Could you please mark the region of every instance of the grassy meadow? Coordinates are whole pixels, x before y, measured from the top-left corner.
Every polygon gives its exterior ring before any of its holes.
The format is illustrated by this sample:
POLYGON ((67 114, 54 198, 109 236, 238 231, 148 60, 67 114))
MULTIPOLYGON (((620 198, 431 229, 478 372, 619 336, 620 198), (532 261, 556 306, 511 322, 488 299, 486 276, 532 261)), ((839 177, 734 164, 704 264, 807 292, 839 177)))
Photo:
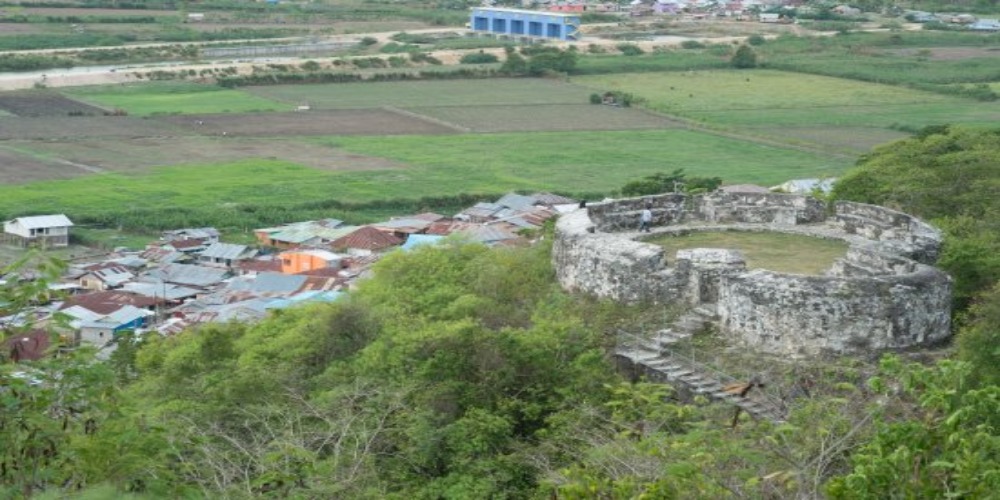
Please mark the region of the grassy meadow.
POLYGON ((97 214, 129 210, 212 209, 224 210, 232 205, 293 206, 312 200, 337 200, 345 203, 471 193, 498 193, 519 189, 541 189, 568 192, 610 192, 633 178, 683 167, 692 175, 720 176, 730 181, 772 184, 791 178, 839 174, 848 162, 685 130, 642 131, 525 133, 443 136, 345 137, 315 139, 351 153, 376 155, 400 161, 409 167, 378 170, 324 171, 285 161, 254 159, 222 164, 158 167, 131 173, 103 173, 69 180, 0 186, 0 213, 13 214, 30 207, 37 212, 57 211, 71 214, 97 214))
POLYGON ((646 99, 651 109, 687 118, 711 126, 740 130, 781 140, 814 145, 833 151, 861 154, 876 145, 900 138, 901 134, 892 129, 915 130, 928 125, 945 123, 990 124, 1000 120, 1000 102, 987 102, 902 87, 807 74, 758 69, 592 75, 575 77, 573 82, 600 91, 608 89, 629 92, 646 99))
POLYGON ((821 76, 768 70, 720 70, 673 73, 640 73, 576 77, 574 82, 597 89, 612 89, 626 91, 647 99, 651 108, 713 124, 742 127, 805 126, 827 125, 831 126, 888 127, 894 124, 911 124, 918 126, 938 123, 994 121, 1000 117, 1000 103, 980 102, 969 99, 900 87, 821 76))
POLYGON ((348 83, 329 85, 289 85, 252 87, 245 90, 260 98, 292 104, 308 103, 312 107, 318 109, 352 109, 388 106, 404 108, 410 107, 490 105, 573 104, 587 103, 590 90, 551 79, 521 78, 515 79, 447 80, 364 83, 348 83))
POLYGON ((105 107, 123 109, 133 116, 146 116, 162 114, 230 113, 262 111, 287 111, 289 107, 279 102, 256 96, 237 90, 224 89, 216 86, 184 82, 148 82, 117 86, 100 86, 71 88, 63 92, 68 96, 105 107))
POLYGON ((663 247, 672 261, 678 250, 698 248, 727 248, 739 250, 743 253, 748 269, 764 269, 778 272, 813 275, 818 275, 830 268, 836 259, 844 256, 848 247, 845 242, 798 235, 764 232, 697 232, 682 236, 672 236, 658 237, 648 241, 663 247))

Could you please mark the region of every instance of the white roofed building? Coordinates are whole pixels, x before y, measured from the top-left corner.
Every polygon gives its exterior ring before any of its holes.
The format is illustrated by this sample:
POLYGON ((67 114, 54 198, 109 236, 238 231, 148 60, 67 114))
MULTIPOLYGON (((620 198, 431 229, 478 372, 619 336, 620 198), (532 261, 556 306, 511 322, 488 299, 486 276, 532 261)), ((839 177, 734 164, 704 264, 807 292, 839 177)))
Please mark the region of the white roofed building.
POLYGON ((74 224, 64 215, 58 214, 56 215, 33 216, 16 218, 5 222, 3 239, 7 243, 11 243, 26 247, 33 245, 55 247, 69 246, 69 228, 74 224))

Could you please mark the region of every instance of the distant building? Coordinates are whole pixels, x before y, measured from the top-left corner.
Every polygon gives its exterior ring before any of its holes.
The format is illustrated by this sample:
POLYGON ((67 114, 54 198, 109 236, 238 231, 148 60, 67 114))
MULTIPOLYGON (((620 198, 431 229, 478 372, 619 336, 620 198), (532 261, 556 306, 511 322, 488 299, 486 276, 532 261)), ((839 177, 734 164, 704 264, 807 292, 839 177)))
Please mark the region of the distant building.
POLYGON ((256 250, 244 245, 216 242, 201 252, 198 258, 199 262, 203 265, 219 267, 232 267, 237 261, 249 259, 256 255, 256 250))
POLYGON ((796 179, 787 181, 777 186, 773 186, 770 190, 781 192, 795 194, 808 194, 818 191, 824 193, 829 193, 833 188, 836 178, 826 178, 822 179, 814 178, 808 179, 796 179))
POLYGON ((284 274, 296 274, 317 269, 326 268, 336 268, 341 266, 342 256, 326 250, 297 250, 284 252, 280 256, 282 265, 281 272, 284 274))
POLYGON ((69 240, 69 228, 74 225, 64 214, 23 217, 4 222, 4 241, 26 247, 36 245, 40 246, 61 247, 68 246, 69 240))
POLYGON ((580 14, 574 13, 560 13, 515 9, 483 7, 472 8, 469 25, 473 32, 516 37, 531 37, 555 39, 566 41, 575 41, 579 39, 580 14))

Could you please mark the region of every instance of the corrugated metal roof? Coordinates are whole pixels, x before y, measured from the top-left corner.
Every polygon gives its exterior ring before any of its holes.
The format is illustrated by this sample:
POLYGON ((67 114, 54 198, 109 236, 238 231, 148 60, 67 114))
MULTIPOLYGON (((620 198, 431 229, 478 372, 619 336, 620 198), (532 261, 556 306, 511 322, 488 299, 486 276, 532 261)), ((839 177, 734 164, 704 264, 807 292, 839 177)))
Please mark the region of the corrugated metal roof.
POLYGON ((514 193, 508 193, 498 200, 495 204, 518 210, 531 210, 538 201, 533 197, 521 195, 514 193))
POLYGON ((577 204, 578 201, 570 198, 546 192, 541 192, 530 195, 536 199, 536 203, 549 206, 562 205, 577 204))
POLYGON ((112 313, 95 319, 82 321, 80 327, 94 327, 98 328, 109 327, 115 327, 127 324, 141 318, 153 315, 150 311, 133 307, 134 306, 126 305, 112 313))
POLYGON ((60 214, 54 215, 32 216, 15 218, 12 222, 15 221, 24 228, 30 229, 60 227, 69 227, 74 225, 67 216, 60 214))
POLYGON ((325 227, 321 225, 316 225, 312 223, 308 223, 282 228, 276 232, 268 234, 268 238, 277 241, 295 244, 301 244, 315 239, 328 240, 332 241, 345 235, 356 229, 356 226, 340 226, 335 228, 325 227))
POLYGON ((91 273, 97 278, 111 287, 118 286, 136 277, 128 269, 123 266, 117 266, 96 270, 91 273))
POLYGON ((62 305, 62 310, 66 310, 75 306, 79 306, 99 314, 108 314, 126 304, 138 307, 151 307, 157 302, 151 298, 124 291, 112 290, 80 295, 75 295, 67 298, 62 305))
POLYGON ((196 296, 201 291, 197 289, 166 283, 132 282, 124 285, 123 290, 149 297, 166 299, 167 300, 178 300, 184 298, 196 296))
POLYGON ((505 240, 518 238, 518 236, 511 231, 501 226, 492 225, 488 226, 472 226, 461 229, 457 233, 473 241, 487 244, 491 244, 505 240))
POLYGON ((299 290, 306 281, 308 277, 300 275, 287 275, 279 273, 260 273, 252 283, 249 290, 258 293, 281 294, 289 294, 299 290))
POLYGON ((429 226, 431 222, 426 220, 413 218, 395 218, 387 221, 371 224, 371 226, 384 229, 395 230, 407 229, 418 230, 422 230, 429 226))
POLYGON ((202 227, 200 228, 185 228, 181 229, 164 231, 162 234, 168 239, 172 237, 181 237, 198 239, 217 238, 220 236, 220 232, 214 227, 202 227))
POLYGON ((196 265, 180 264, 173 263, 150 271, 148 275, 153 278, 172 283, 184 285, 201 286, 206 286, 221 282, 228 272, 224 269, 196 265))
POLYGON ((203 257, 218 259, 235 260, 248 253, 249 246, 244 245, 216 242, 199 254, 203 257))

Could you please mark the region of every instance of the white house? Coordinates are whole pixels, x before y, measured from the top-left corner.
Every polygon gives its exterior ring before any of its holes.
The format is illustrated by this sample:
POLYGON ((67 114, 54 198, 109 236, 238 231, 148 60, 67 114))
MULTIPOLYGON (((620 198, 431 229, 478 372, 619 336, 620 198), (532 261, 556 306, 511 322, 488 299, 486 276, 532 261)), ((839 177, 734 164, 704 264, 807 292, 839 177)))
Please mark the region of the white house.
POLYGON ((67 246, 69 242, 69 228, 74 225, 64 214, 50 215, 22 217, 4 222, 4 241, 22 246, 38 245, 43 246, 67 246))

